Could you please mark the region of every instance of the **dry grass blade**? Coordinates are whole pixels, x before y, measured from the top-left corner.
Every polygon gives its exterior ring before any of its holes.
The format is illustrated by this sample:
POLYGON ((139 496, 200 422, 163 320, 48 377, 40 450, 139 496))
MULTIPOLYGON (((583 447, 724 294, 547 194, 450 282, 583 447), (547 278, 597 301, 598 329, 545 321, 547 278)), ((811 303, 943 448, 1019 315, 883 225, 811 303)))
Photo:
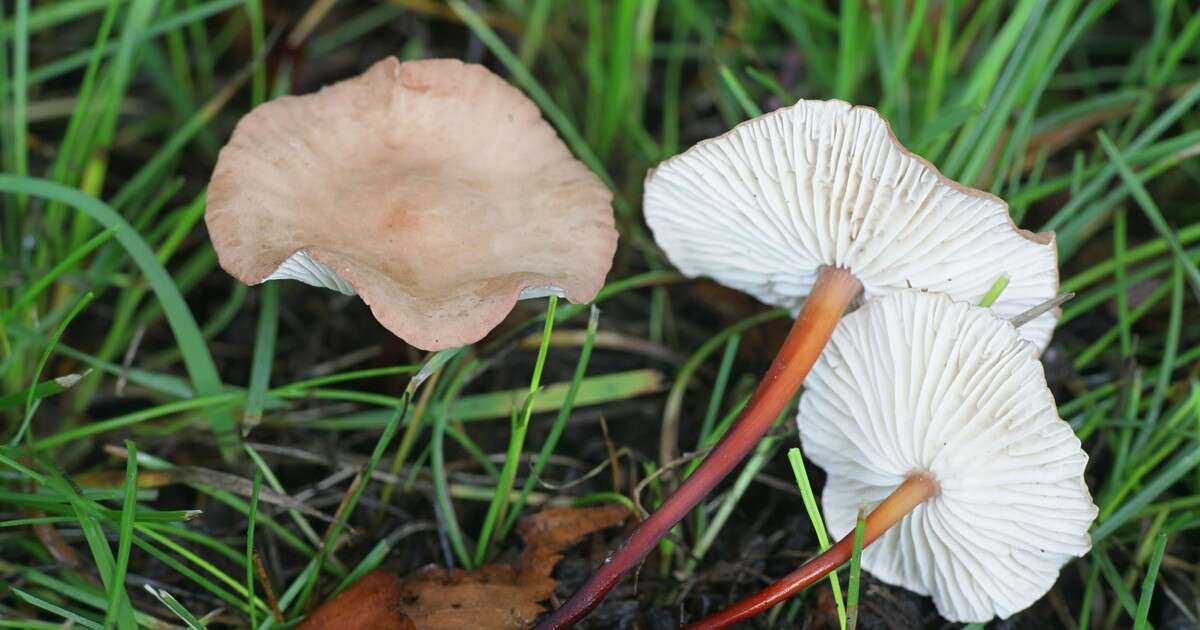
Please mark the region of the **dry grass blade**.
MULTIPOLYGON (((193 466, 182 466, 165 470, 144 470, 139 472, 137 482, 139 489, 157 488, 173 484, 201 484, 248 498, 253 494, 253 481, 242 477, 206 468, 193 466)), ((261 501, 289 509, 294 509, 325 522, 334 522, 334 518, 292 497, 276 492, 272 488, 262 487, 259 496, 261 501)), ((124 473, 117 471, 97 471, 76 475, 74 479, 81 487, 100 488, 108 488, 119 487, 124 481, 124 473)))

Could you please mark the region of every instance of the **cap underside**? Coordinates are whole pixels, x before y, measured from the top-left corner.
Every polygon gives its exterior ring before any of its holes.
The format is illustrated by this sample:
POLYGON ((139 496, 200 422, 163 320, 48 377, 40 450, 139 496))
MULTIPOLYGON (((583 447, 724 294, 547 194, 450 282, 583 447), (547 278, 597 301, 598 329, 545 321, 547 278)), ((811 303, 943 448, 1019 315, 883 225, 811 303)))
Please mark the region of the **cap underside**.
MULTIPOLYGON (((745 122, 724 135, 699 144, 660 165, 646 178, 644 214, 658 244, 677 267, 690 276, 707 276, 772 304, 796 310, 811 290, 822 265, 849 268, 862 282, 868 299, 906 288, 926 289, 978 304, 1001 275, 1010 281, 992 308, 1002 317, 1011 317, 1055 296, 1058 284, 1057 259, 1052 235, 1034 235, 1014 227, 1004 202, 993 195, 963 187, 941 176, 932 165, 900 147, 885 120, 876 111, 840 101, 803 101, 745 122)), ((1057 318, 1057 312, 1044 314, 1021 329, 1021 335, 1043 348, 1047 345, 1057 318)))
POLYGON ((805 454, 829 475, 822 498, 831 533, 840 536, 853 530, 860 501, 874 507, 914 471, 930 471, 942 489, 863 552, 863 567, 882 580, 931 596, 941 614, 952 621, 983 622, 995 616, 1006 617, 1032 604, 1054 584, 1062 564, 1090 549, 1088 530, 1097 513, 1082 476, 1088 458, 1070 426, 1059 418, 1034 347, 1021 339, 1011 325, 988 310, 953 301, 944 295, 904 290, 870 302, 843 319, 807 379, 797 421, 805 454))

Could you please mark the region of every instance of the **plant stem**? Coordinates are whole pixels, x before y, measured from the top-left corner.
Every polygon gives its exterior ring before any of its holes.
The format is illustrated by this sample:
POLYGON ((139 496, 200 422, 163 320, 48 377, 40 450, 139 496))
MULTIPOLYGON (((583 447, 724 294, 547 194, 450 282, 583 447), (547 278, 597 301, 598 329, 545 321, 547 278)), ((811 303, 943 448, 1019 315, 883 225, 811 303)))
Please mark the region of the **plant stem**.
MULTIPOLYGON (((852 558, 856 532, 852 531, 827 550, 761 591, 718 613, 689 626, 687 630, 714 630, 727 627, 761 613, 793 596, 826 576, 852 558)), ((936 480, 928 473, 918 473, 910 476, 902 483, 867 517, 861 544, 863 548, 875 541, 889 528, 926 500, 937 494, 939 486, 936 480)))
POLYGON ((519 416, 514 412, 509 445, 493 499, 489 507, 476 547, 473 567, 483 566, 496 527, 505 521, 507 508, 532 414, 533 404, 541 385, 541 378, 549 347, 555 320, 555 314, 558 298, 552 295, 549 299, 543 333, 528 393, 519 416))
POLYGON ((570 627, 590 612, 621 579, 638 565, 672 527, 691 511, 755 446, 794 395, 823 349, 846 308, 861 291, 862 285, 848 270, 826 266, 821 271, 810 295, 773 363, 737 421, 722 441, 715 447, 702 464, 658 510, 641 523, 622 547, 611 556, 566 603, 539 625, 539 630, 549 630, 570 627))

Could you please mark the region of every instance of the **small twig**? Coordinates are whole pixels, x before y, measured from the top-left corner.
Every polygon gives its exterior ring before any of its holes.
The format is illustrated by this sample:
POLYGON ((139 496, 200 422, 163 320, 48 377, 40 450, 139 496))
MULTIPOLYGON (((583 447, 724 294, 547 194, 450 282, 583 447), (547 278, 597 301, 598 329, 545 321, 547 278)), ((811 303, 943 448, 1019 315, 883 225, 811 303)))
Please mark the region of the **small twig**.
POLYGON ((620 492, 623 485, 621 470, 615 449, 609 433, 605 418, 602 414, 599 418, 600 424, 608 457, 608 461, 611 465, 614 492, 620 492))
POLYGON ((254 569, 260 583, 264 590, 264 594, 271 609, 277 623, 283 623, 284 619, 282 611, 279 606, 273 587, 260 554, 256 548, 252 554, 254 569))
MULTIPOLYGON (((639 517, 644 519, 649 513, 640 502, 640 495, 648 484, 669 471, 698 458, 702 458, 708 455, 712 447, 689 452, 669 462, 644 479, 633 489, 632 498, 639 511, 639 517)), ((795 431, 795 426, 785 422, 784 425, 764 435, 763 439, 791 434, 795 431)))
POLYGON ((1009 319, 1010 324, 1017 328, 1058 307, 1071 299, 1076 295, 1073 291, 1056 296, 1021 313, 1009 319))
MULTIPOLYGON (((297 448, 280 446, 263 443, 250 443, 258 452, 289 457, 302 461, 349 471, 357 471, 356 466, 362 466, 363 457, 347 453, 340 453, 336 459, 311 453, 297 448)), ((371 480, 386 482, 403 483, 405 479, 377 469, 371 475, 371 480)), ((450 483, 450 495, 457 498, 467 496, 467 489, 473 485, 469 483, 450 483)), ((553 502, 554 498, 542 493, 533 492, 526 501, 531 505, 539 505, 553 502)), ((427 481, 417 481, 413 487, 426 492, 432 490, 432 484, 427 481)), ((452 478, 459 480, 466 479, 466 475, 456 475, 452 478)), ((411 467, 405 467, 404 471, 412 471, 411 467)))
POLYGON ((552 483, 544 480, 537 475, 535 470, 530 470, 531 475, 539 486, 554 491, 559 491, 568 490, 577 486, 596 476, 608 467, 614 465, 619 457, 623 455, 632 457, 633 452, 625 446, 613 453, 610 454, 610 458, 595 466, 578 479, 558 484, 552 483))
POLYGON ((145 333, 145 326, 138 326, 135 330, 131 341, 122 360, 120 375, 114 389, 117 396, 123 396, 128 380, 128 374, 130 370, 139 349, 145 333))
POLYGON ((288 48, 297 49, 301 47, 305 41, 334 6, 336 0, 319 0, 314 2, 289 34, 286 41, 288 48))
POLYGON ((447 534, 447 529, 445 525, 445 515, 443 514, 438 501, 432 501, 435 517, 437 523, 436 527, 439 543, 439 547, 443 555, 444 560, 444 564, 448 569, 452 569, 456 566, 454 554, 450 547, 449 538, 447 534))
MULTIPOLYGON (((176 466, 165 470, 144 471, 141 475, 156 475, 163 479, 162 483, 200 484, 247 498, 251 496, 253 481, 233 474, 195 466, 176 466)), ((260 501, 286 509, 292 509, 325 522, 333 522, 335 518, 311 507, 302 499, 277 492, 271 488, 263 487, 260 493, 260 501)), ((102 449, 109 454, 125 460, 128 456, 128 451, 123 447, 115 445, 106 445, 102 449)))
POLYGON ((307 503, 315 496, 319 493, 329 490, 335 487, 343 481, 356 475, 358 471, 355 468, 347 467, 335 471, 320 480, 313 486, 294 494, 295 499, 303 503, 307 503))
MULTIPOLYGON (((336 551, 336 542, 329 540, 337 526, 338 522, 343 519, 350 500, 354 495, 359 484, 364 481, 361 469, 356 475, 340 501, 337 509, 334 514, 334 518, 327 528, 323 538, 322 547, 328 547, 330 556, 336 551)), ((348 533, 352 532, 347 522, 344 526, 348 533)))
MULTIPOLYGON (((641 355, 651 359, 674 365, 680 365, 686 362, 687 358, 665 346, 648 340, 611 331, 596 331, 594 341, 594 347, 641 355)), ((551 338, 551 347, 580 347, 587 334, 585 330, 562 330, 554 332, 551 338)), ((535 333, 530 333, 520 340, 519 348, 523 350, 537 349, 542 335, 535 333)))
POLYGON ((383 353, 380 345, 371 345, 363 348, 357 349, 312 366, 302 372, 302 377, 306 379, 322 377, 342 371, 376 357, 383 353))
POLYGON ((639 518, 644 520, 649 514, 640 501, 640 497, 646 486, 666 473, 692 461, 692 460, 706 456, 713 448, 709 447, 698 451, 689 452, 675 459, 668 462, 649 475, 636 485, 632 494, 632 498, 639 512, 639 518))
POLYGON ((801 494, 794 482, 783 480, 761 472, 754 476, 755 481, 770 488, 784 493, 790 496, 800 498, 801 494))

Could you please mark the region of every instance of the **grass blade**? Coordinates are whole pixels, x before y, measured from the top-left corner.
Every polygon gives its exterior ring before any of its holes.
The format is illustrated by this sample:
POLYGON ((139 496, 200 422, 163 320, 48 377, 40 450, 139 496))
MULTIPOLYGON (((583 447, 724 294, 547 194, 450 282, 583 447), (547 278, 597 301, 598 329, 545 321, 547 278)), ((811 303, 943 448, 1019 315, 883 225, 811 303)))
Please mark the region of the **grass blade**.
POLYGON ((500 530, 500 537, 506 536, 515 525, 536 482, 541 476, 558 443, 575 406, 575 402, 588 368, 598 326, 599 310, 593 306, 590 314, 585 336, 573 376, 553 424, 532 467, 531 471, 500 530))
POLYGON ((1153 553, 1142 585, 1142 589, 1134 619, 1134 630, 1144 630, 1149 627, 1148 618, 1150 606, 1156 581, 1160 570, 1167 543, 1167 537, 1165 533, 1160 533, 1156 539, 1153 553))
POLYGON ((90 240, 74 250, 71 254, 65 257, 49 271, 38 278, 16 299, 0 319, 0 325, 5 324, 19 315, 20 311, 27 307, 44 291, 49 287, 63 274, 72 269, 85 257, 112 238, 119 228, 115 227, 110 227, 93 236, 90 240))
POLYGON ((617 196, 617 207, 629 207, 626 202, 621 201, 619 190, 597 155, 583 138, 569 118, 557 105, 528 69, 478 13, 462 0, 447 0, 450 7, 501 62, 512 75, 515 83, 524 89, 543 112, 546 117, 558 130, 572 150, 617 196))
POLYGON ((1127 500, 1118 508, 1112 511, 1110 516, 1100 521, 1091 532, 1094 543, 1103 540, 1113 533, 1122 525, 1135 516, 1168 488, 1189 472, 1193 471, 1200 462, 1200 445, 1193 445, 1190 449, 1178 453, 1171 463, 1155 477, 1149 481, 1135 494, 1127 500))
POLYGON ((337 520, 331 525, 317 556, 312 563, 317 569, 311 572, 295 604, 296 609, 302 610, 310 597, 315 587, 320 568, 325 564, 326 559, 331 553, 371 478, 388 446, 395 435, 407 410, 413 389, 409 386, 374 449, 362 473, 360 483, 355 484, 345 502, 345 506, 337 520))
MULTIPOLYGON (((818 540, 821 552, 827 551, 831 544, 815 495, 808 478, 802 454, 800 449, 794 447, 788 450, 788 458, 807 514, 818 540)), ((848 623, 848 615, 843 597, 837 570, 830 572, 830 581, 838 615, 840 627, 845 630, 848 623)))
POLYGON ((846 612, 847 622, 847 630, 855 630, 859 617, 858 610, 861 572, 861 556, 863 549, 866 521, 865 505, 860 507, 857 518, 854 533, 854 540, 850 562, 846 612))
POLYGON ((1161 212, 1139 179, 1134 175, 1127 162, 1108 136, 1101 130, 1098 135, 1101 146, 1135 200, 1159 235, 1166 243, 1186 273, 1196 299, 1200 302, 1200 269, 1186 253, 1173 229, 1168 225, 1161 212))
POLYGON ((205 624, 198 619, 179 602, 168 592, 164 589, 157 589, 148 584, 144 588, 161 603, 173 612, 180 620, 184 622, 189 630, 206 630, 205 624))
MULTIPOLYGON (((170 275, 160 264, 153 251, 124 219, 104 203, 79 191, 49 181, 8 175, 0 175, 0 191, 20 192, 53 200, 78 209, 106 227, 117 229, 115 237, 125 249, 143 274, 165 311, 168 323, 183 354, 183 358, 197 395, 208 396, 220 394, 222 386, 215 364, 193 316, 170 275)), ((223 457, 231 461, 236 453, 236 427, 232 414, 227 411, 212 411, 208 417, 223 457)))
POLYGON ((9 588, 21 599, 33 606, 59 616, 74 624, 93 630, 102 630, 103 626, 90 619, 44 600, 22 590, 14 586, 9 588))
POLYGON ((27 391, 24 410, 23 420, 15 435, 10 439, 9 446, 15 446, 28 436, 32 438, 29 430, 36 407, 34 401, 38 389, 37 382, 49 359, 54 348, 58 343, 66 329, 73 320, 91 301, 94 297, 94 293, 88 292, 79 298, 63 320, 56 329, 41 356, 36 367, 32 378, 33 382, 27 391))
POLYGON ((246 406, 243 423, 248 428, 260 423, 266 401, 274 358, 278 326, 278 313, 279 307, 278 282, 269 282, 262 286, 259 319, 255 339, 255 345, 251 364, 246 406))
POLYGON ((505 522, 509 496, 512 489, 532 414, 533 405, 541 385, 541 377, 546 360, 554 325, 558 296, 550 296, 548 301, 545 322, 536 361, 534 366, 527 397, 522 407, 520 416, 514 424, 505 460, 497 486, 497 490, 486 514, 473 558, 474 568, 482 565, 492 541, 492 536, 498 524, 505 522))
MULTIPOLYGON (((13 40, 12 78, 13 94, 11 106, 12 127, 11 164, 15 174, 24 177, 28 172, 28 149, 27 116, 29 44, 29 0, 17 0, 12 36, 13 40)), ((16 206, 18 211, 24 212, 27 199, 26 195, 18 193, 16 206)))
POLYGON ((256 466, 254 481, 250 503, 250 511, 247 517, 247 528, 245 553, 247 602, 251 627, 257 625, 255 620, 254 593, 254 555, 255 551, 254 540, 258 509, 259 494, 261 489, 263 476, 262 469, 256 466))
POLYGON ((118 552, 111 582, 114 587, 110 592, 104 624, 105 629, 114 624, 123 630, 135 628, 133 616, 125 614, 121 614, 127 595, 124 583, 129 560, 136 508, 138 467, 135 444, 127 440, 125 444, 128 452, 123 504, 118 533, 118 552))

